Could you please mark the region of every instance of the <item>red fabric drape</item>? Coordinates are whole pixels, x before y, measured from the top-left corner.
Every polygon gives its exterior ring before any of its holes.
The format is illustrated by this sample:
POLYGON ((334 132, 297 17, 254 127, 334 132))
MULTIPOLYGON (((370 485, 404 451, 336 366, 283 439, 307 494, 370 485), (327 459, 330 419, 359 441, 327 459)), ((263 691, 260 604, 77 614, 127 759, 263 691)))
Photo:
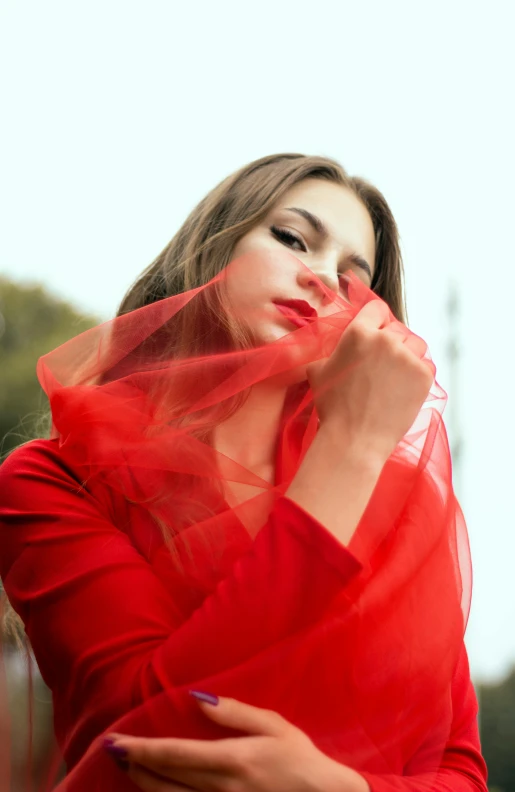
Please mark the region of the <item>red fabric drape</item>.
MULTIPOLYGON (((127 789, 128 782, 100 749, 100 735, 110 730, 135 734, 216 738, 223 731, 204 720, 186 693, 193 686, 276 710, 303 729, 326 753, 364 773, 374 790, 486 789, 475 724, 475 703, 462 641, 470 600, 471 574, 465 525, 452 488, 449 449, 441 414, 446 394, 435 384, 413 427, 389 459, 349 546, 344 548, 319 522, 284 495, 319 425, 311 391, 303 382, 289 387, 278 441, 276 480, 271 484, 216 450, 210 442, 211 431, 255 385, 327 356, 364 303, 379 298, 351 276, 348 299, 336 298, 330 313, 270 344, 236 351, 229 349, 215 310, 232 268, 257 264, 248 258, 234 262, 210 284, 144 308, 82 334, 40 360, 38 374, 53 411, 53 438, 23 446, 4 463, 0 472, 0 573, 10 600, 23 619, 42 672, 54 695, 56 736, 70 772, 62 785, 71 791, 127 789), (257 495, 239 506, 229 506, 224 486, 232 481, 254 486, 257 495), (176 341, 208 321, 209 336, 201 352, 176 341)), ((402 334, 410 331, 390 316, 402 334)))

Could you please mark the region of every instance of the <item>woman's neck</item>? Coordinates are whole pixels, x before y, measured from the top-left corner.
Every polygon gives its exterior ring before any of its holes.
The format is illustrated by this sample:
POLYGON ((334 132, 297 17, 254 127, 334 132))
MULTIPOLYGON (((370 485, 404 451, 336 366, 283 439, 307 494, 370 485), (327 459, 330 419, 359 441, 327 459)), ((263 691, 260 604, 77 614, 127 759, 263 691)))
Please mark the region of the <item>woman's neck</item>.
POLYGON ((284 387, 275 387, 265 382, 253 387, 246 402, 237 412, 215 428, 213 436, 214 449, 259 475, 267 471, 273 473, 279 435, 279 430, 286 392, 284 387))

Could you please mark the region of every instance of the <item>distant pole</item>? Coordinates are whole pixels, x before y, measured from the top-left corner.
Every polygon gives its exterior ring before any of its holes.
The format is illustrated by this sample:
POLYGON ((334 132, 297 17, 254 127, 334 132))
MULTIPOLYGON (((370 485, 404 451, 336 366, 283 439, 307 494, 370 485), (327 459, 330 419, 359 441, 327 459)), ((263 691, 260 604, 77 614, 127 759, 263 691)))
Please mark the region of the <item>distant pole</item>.
MULTIPOLYGON (((459 327, 460 311, 459 293, 456 283, 452 282, 450 286, 447 304, 448 333, 447 356, 449 371, 449 419, 448 423, 453 470, 453 486, 459 500, 462 500, 463 488, 463 456, 464 446, 460 416, 460 392, 459 388, 461 351, 460 346, 460 331, 459 327)), ((478 719, 478 726, 481 732, 481 693, 479 685, 475 685, 479 708, 478 719)))
POLYGON ((463 439, 461 429, 459 402, 460 357, 459 328, 460 309, 458 289, 456 283, 452 282, 450 286, 447 304, 447 312, 448 332, 447 355, 449 374, 449 422, 448 420, 453 470, 453 482, 456 493, 461 498, 462 488, 463 439))

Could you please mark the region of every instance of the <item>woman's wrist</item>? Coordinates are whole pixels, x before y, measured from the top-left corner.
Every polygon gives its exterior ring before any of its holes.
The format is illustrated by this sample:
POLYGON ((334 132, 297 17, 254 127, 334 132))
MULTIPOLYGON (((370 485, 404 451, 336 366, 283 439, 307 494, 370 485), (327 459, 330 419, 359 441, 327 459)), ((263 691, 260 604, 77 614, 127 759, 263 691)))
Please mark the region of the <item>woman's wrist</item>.
POLYGON ((321 422, 315 439, 318 443, 323 444, 328 453, 332 453, 340 460, 351 458, 354 463, 371 470, 381 470, 391 453, 391 449, 383 439, 369 434, 363 434, 358 437, 351 437, 337 420, 321 422))
POLYGON ((353 769, 334 760, 329 759, 331 766, 327 776, 322 783, 323 789, 319 788, 316 792, 371 792, 369 784, 361 774, 353 769))

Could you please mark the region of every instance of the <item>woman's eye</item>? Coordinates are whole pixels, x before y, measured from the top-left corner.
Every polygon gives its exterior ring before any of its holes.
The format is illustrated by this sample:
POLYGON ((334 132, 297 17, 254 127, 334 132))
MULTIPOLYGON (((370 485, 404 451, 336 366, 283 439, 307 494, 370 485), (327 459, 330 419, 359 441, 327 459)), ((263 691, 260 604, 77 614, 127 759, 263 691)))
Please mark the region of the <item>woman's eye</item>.
POLYGON ((344 273, 339 273, 338 275, 340 287, 345 299, 349 302, 349 280, 348 276, 344 273))
POLYGON ((280 241, 284 244, 294 249, 299 249, 306 252, 306 248, 304 244, 301 239, 291 232, 284 229, 282 229, 272 226, 271 229, 273 235, 280 241), (295 244, 299 246, 298 248, 294 248, 295 244))

